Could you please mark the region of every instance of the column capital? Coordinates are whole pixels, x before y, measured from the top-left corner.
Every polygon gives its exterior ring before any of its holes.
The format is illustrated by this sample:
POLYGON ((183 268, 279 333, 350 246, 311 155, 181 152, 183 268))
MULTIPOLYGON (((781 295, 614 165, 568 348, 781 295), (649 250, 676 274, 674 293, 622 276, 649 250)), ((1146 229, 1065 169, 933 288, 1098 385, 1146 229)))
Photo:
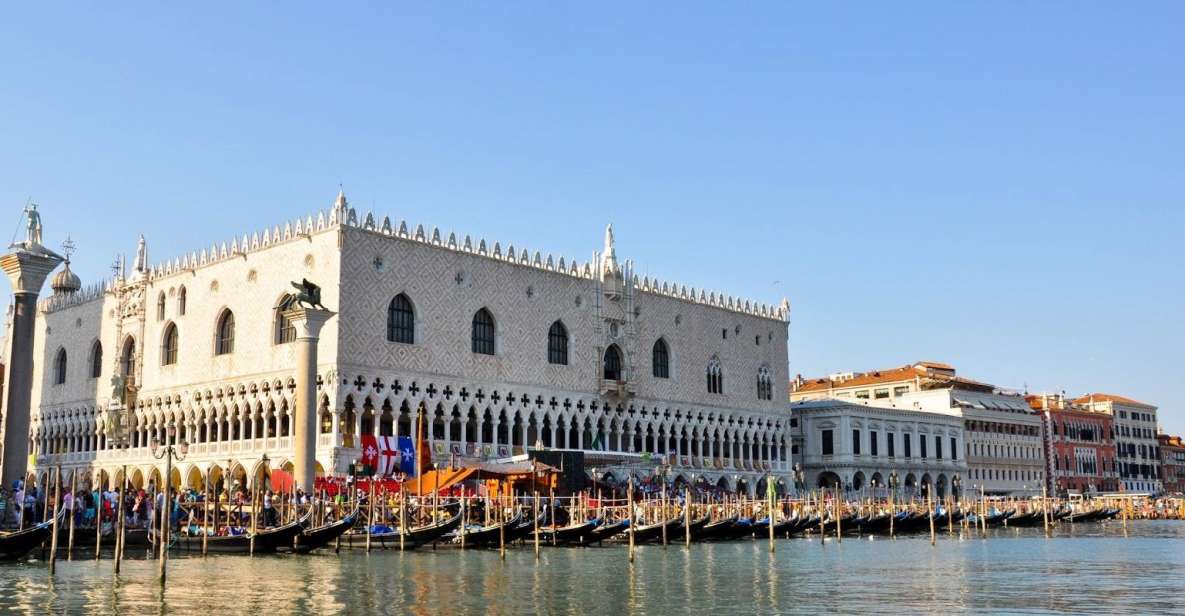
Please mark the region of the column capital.
POLYGON ((31 250, 24 248, 19 248, 0 257, 0 267, 10 279, 14 293, 19 294, 39 294, 46 278, 64 259, 60 256, 48 250, 31 250))
POLYGON ((296 327, 298 339, 318 339, 321 329, 328 319, 335 315, 333 311, 302 306, 297 306, 281 313, 296 327))

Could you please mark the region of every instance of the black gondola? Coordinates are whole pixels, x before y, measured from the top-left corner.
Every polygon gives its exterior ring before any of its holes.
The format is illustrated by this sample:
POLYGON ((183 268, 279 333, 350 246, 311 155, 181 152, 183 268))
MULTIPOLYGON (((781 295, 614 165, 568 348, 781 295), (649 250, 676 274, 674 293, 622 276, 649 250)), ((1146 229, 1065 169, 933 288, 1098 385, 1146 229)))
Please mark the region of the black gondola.
MULTIPOLYGON (((507 521, 486 526, 459 529, 450 542, 461 545, 461 537, 464 536, 464 546, 469 547, 483 547, 492 545, 497 546, 500 542, 511 543, 524 535, 519 534, 519 529, 523 522, 525 515, 520 511, 515 517, 507 521)), ((528 533, 533 529, 533 524, 528 527, 528 533)))
POLYGON ((589 541, 583 545, 588 545, 594 543, 599 543, 628 531, 630 522, 627 518, 622 520, 608 524, 602 524, 597 527, 591 532, 589 541))
POLYGON ((679 522, 679 518, 671 518, 666 521, 637 527, 634 531, 634 540, 636 544, 640 544, 655 541, 661 541, 664 527, 667 529, 667 534, 668 540, 675 535, 671 529, 677 526, 679 522))
POLYGON ((539 539, 542 544, 559 546, 568 544, 585 545, 590 542, 593 536, 592 532, 601 524, 599 518, 583 522, 553 529, 549 528, 539 528, 539 539))
POLYGON ((735 516, 710 522, 701 528, 700 530, 693 538, 699 541, 714 541, 728 538, 732 527, 739 517, 735 516))
POLYGON ((53 533, 53 520, 48 520, 22 530, 7 532, 0 532, 0 560, 14 560, 21 559, 48 539, 53 533))
POLYGON ((358 519, 359 511, 357 507, 355 510, 345 517, 316 528, 305 529, 296 537, 293 551, 303 554, 329 545, 352 528, 358 519))
MULTIPOLYGON (((246 532, 240 535, 210 536, 206 538, 206 548, 208 552, 229 553, 269 553, 279 550, 291 548, 296 537, 301 533, 311 514, 311 509, 304 517, 284 525, 260 530, 254 533, 246 532)), ((173 542, 170 549, 201 553, 203 542, 201 534, 187 534, 175 533, 171 535, 173 542)), ((156 533, 151 533, 148 540, 155 542, 157 537, 156 533)))
MULTIPOLYGON (((452 517, 442 521, 418 527, 411 528, 403 537, 403 544, 405 549, 414 549, 418 547, 435 543, 459 527, 462 519, 462 513, 458 510, 452 517)), ((371 546, 383 548, 399 548, 401 532, 399 528, 385 532, 371 534, 371 546)), ((358 540, 365 541, 365 529, 361 533, 356 530, 345 535, 350 538, 350 547, 359 547, 358 540)))

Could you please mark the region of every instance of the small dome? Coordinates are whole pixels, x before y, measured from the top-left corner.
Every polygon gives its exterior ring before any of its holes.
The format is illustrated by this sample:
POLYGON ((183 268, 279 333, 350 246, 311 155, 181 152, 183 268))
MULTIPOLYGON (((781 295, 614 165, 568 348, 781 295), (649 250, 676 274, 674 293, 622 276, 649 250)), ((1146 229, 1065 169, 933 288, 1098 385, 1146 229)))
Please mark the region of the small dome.
POLYGON ((75 273, 70 270, 70 261, 67 259, 62 270, 55 274, 51 282, 51 287, 55 294, 61 293, 66 294, 73 293, 81 289, 81 280, 75 273))

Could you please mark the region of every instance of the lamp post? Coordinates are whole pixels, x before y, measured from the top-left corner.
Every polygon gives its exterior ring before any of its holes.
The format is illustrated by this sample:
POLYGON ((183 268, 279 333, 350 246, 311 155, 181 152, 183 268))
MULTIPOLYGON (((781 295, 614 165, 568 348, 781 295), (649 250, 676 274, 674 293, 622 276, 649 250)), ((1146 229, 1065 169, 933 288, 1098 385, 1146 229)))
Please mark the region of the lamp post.
POLYGON ((178 462, 183 460, 188 452, 188 443, 183 440, 177 445, 172 444, 176 437, 176 427, 171 421, 167 428, 167 434, 166 443, 162 446, 156 438, 152 439, 151 446, 152 455, 159 460, 163 458, 166 462, 166 470, 164 479, 163 506, 160 511, 161 519, 161 531, 158 538, 160 543, 159 570, 160 583, 163 588, 166 582, 167 560, 171 522, 172 504, 170 495, 172 463, 175 458, 178 462))

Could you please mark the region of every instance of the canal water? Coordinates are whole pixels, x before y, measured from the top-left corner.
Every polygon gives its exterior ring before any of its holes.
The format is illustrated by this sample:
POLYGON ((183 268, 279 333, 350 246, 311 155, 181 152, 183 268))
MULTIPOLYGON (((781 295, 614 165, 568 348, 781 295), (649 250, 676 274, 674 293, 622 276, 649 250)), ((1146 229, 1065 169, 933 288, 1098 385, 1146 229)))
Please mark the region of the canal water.
POLYGON ((0 612, 39 614, 335 614, 690 614, 881 613, 920 614, 980 613, 1185 613, 1185 522, 1143 521, 1130 523, 1127 538, 1118 522, 1060 527, 1050 540, 1038 529, 1003 529, 965 536, 940 534, 933 548, 927 535, 905 538, 790 539, 778 541, 772 556, 765 540, 696 545, 687 550, 682 545, 638 547, 634 564, 628 564, 625 547, 543 548, 538 564, 530 547, 508 550, 504 563, 496 551, 425 550, 416 552, 343 550, 341 554, 183 557, 170 560, 168 587, 161 593, 155 560, 127 560, 117 582, 109 560, 60 561, 52 580, 43 561, 0 564, 0 612))

